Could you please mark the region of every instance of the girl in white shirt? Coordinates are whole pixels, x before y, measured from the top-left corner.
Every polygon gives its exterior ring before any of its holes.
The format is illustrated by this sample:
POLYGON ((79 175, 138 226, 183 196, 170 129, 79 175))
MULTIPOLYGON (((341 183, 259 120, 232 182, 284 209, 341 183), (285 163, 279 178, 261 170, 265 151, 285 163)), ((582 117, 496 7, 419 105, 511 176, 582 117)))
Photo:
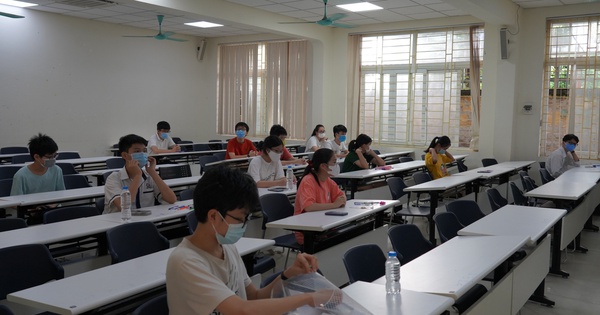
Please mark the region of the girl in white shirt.
POLYGON ((269 136, 263 141, 262 154, 252 159, 249 164, 248 173, 256 182, 258 188, 267 188, 275 186, 286 186, 286 180, 280 158, 283 151, 283 142, 276 136, 269 136))
POLYGON ((310 138, 308 140, 306 146, 306 150, 309 152, 314 152, 321 148, 323 148, 327 147, 327 139, 324 126, 320 124, 317 124, 312 133, 310 138))

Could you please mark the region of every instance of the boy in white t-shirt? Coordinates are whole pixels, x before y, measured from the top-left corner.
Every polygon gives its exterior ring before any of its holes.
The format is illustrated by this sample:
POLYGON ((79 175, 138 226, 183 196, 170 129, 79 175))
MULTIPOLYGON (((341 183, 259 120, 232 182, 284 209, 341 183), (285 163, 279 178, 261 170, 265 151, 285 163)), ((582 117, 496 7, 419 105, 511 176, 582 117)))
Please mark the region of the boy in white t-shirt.
POLYGON ((326 147, 332 150, 336 156, 336 158, 344 158, 348 153, 348 149, 345 143, 346 139, 347 128, 343 125, 340 124, 333 127, 334 139, 328 141, 326 147))

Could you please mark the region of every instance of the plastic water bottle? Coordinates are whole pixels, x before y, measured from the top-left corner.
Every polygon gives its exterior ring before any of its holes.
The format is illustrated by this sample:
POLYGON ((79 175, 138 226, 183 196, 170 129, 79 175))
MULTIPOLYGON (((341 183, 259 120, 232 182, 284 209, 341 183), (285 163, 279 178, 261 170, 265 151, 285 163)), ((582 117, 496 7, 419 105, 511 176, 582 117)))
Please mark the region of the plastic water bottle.
POLYGON ((129 189, 128 191, 128 186, 123 186, 122 190, 120 194, 121 211, 122 217, 122 221, 126 223, 130 222, 132 214, 131 211, 131 195, 129 189))
POLYGON ((286 172, 287 186, 288 189, 290 190, 294 190, 296 180, 295 176, 293 172, 292 165, 288 165, 286 172))
POLYGON ((386 279, 386 292, 390 295, 399 294, 401 289, 400 280, 400 263, 397 257, 397 253, 393 251, 389 251, 388 257, 385 263, 386 279))

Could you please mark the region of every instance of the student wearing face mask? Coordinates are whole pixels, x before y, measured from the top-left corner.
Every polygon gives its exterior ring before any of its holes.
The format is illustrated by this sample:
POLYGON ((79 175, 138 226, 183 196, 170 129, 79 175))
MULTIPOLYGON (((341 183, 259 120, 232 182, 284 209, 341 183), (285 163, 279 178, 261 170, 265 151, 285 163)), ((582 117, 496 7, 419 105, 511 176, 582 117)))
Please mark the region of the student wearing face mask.
POLYGON ((348 149, 345 143, 346 139, 347 128, 343 125, 340 124, 333 127, 334 139, 328 141, 326 147, 333 150, 337 158, 343 158, 349 153, 348 149))
MULTIPOLYGON (((334 152, 330 149, 324 148, 318 150, 313 154, 313 158, 308 164, 298 186, 294 208, 294 215, 298 215, 305 212, 319 211, 339 208, 344 206, 346 202, 345 194, 340 189, 338 185, 330 177, 339 174, 339 166, 336 162, 336 158, 334 152)), ((296 239, 299 244, 303 244, 304 238, 302 232, 295 232, 296 239)))
POLYGON ((447 170, 446 164, 455 160, 451 153, 447 151, 451 144, 451 139, 447 136, 442 136, 440 137, 434 137, 425 153, 425 164, 430 173, 434 179, 441 178, 450 175, 447 170))
POLYGON ((283 144, 283 152, 281 158, 282 165, 299 164, 306 164, 306 160, 299 158, 297 159, 292 156, 285 146, 285 141, 287 137, 287 130, 282 126, 277 124, 272 126, 270 130, 269 135, 279 137, 283 144))
POLYGON ((273 136, 269 136, 263 141, 262 154, 257 157, 252 159, 249 164, 248 173, 255 181, 258 188, 266 188, 276 186, 286 186, 286 180, 280 158, 283 152, 283 145, 279 137, 273 136))
POLYGON ((226 159, 244 158, 256 156, 258 152, 252 141, 246 138, 249 131, 249 126, 244 122, 238 122, 235 127, 236 137, 229 140, 227 144, 225 160, 226 159))
POLYGON ((173 152, 177 152, 181 151, 180 147, 173 140, 170 136, 170 132, 171 128, 169 123, 165 121, 161 121, 157 123, 157 132, 151 136, 148 142, 148 146, 153 154, 166 153, 173 152))
POLYGON ((328 139, 326 136, 326 134, 324 126, 320 124, 317 124, 312 133, 310 138, 307 140, 306 149, 307 151, 311 151, 314 152, 321 148, 324 148, 328 146, 326 144, 328 139))
POLYGON ((119 143, 119 153, 125 161, 125 165, 121 170, 111 173, 108 177, 104 186, 105 198, 104 214, 121 211, 120 200, 120 194, 123 187, 127 186, 131 194, 131 200, 132 208, 137 209, 144 207, 154 206, 156 201, 165 204, 173 204, 176 200, 176 196, 167 184, 161 179, 156 170, 156 160, 152 157, 148 156, 146 147, 147 141, 138 135, 130 134, 120 138, 119 143))
POLYGON ((563 137, 562 142, 560 147, 554 151, 549 155, 545 164, 545 168, 547 169, 551 176, 555 178, 559 176, 571 168, 576 167, 580 165, 578 156, 575 151, 578 144, 579 140, 577 136, 573 134, 568 134, 563 137))
POLYGON ((373 163, 378 166, 384 166, 385 162, 371 149, 372 139, 368 136, 364 134, 360 134, 356 139, 351 141, 348 146, 349 152, 344 161, 342 169, 342 172, 347 172, 365 169, 369 169, 369 164, 373 163))

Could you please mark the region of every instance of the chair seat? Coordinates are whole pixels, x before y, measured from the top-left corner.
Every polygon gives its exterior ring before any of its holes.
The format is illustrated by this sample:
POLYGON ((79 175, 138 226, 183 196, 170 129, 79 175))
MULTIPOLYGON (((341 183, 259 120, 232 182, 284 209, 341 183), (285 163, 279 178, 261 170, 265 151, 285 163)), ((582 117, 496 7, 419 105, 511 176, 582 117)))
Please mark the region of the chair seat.
POLYGON ((298 243, 297 242, 294 234, 287 234, 285 235, 279 236, 273 239, 275 242, 275 246, 285 247, 290 248, 297 250, 302 250, 303 246, 298 243))
POLYGON ((274 259, 270 256, 264 256, 259 258, 255 258, 255 264, 254 262, 253 270, 254 274, 261 274, 273 269, 276 267, 276 263, 274 259))
POLYGON ((406 206, 399 210, 398 211, 394 210, 394 215, 397 216, 419 216, 426 217, 430 215, 430 208, 428 207, 413 207, 406 205, 406 206))

